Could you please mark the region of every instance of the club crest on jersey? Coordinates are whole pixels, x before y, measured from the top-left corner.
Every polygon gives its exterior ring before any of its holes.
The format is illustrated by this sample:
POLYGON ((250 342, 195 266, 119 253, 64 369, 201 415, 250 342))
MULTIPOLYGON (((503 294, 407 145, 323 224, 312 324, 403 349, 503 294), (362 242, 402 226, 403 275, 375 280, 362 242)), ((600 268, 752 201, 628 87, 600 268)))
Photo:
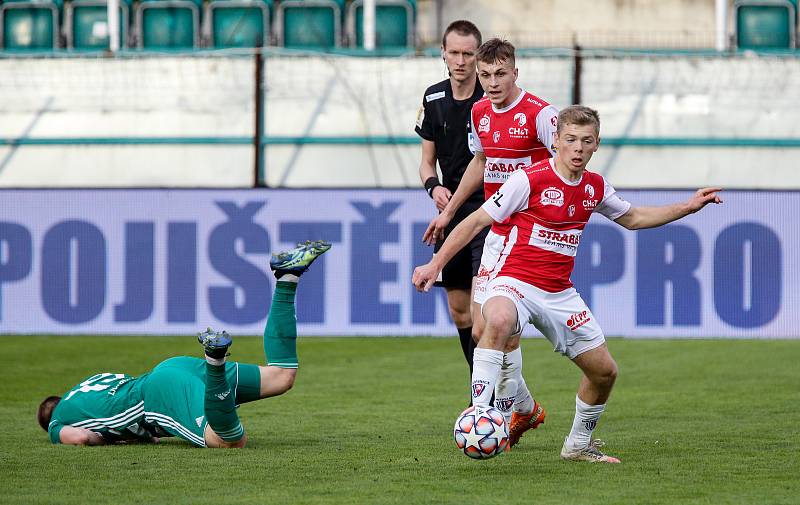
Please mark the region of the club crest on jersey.
POLYGON ((488 114, 484 114, 481 118, 479 122, 478 128, 478 132, 486 132, 488 133, 490 129, 490 118, 488 114))
POLYGON ((567 212, 569 217, 573 217, 575 213, 575 206, 576 205, 572 204, 568 206, 567 212))
POLYGON ((563 206, 564 202, 564 196, 563 191, 559 189, 551 186, 542 191, 541 198, 541 204, 546 205, 563 206))
POLYGON ((495 131, 493 134, 493 142, 496 143, 499 141, 501 133, 499 131, 495 131))
POLYGON ((516 114, 515 115, 513 119, 518 123, 519 127, 524 127, 527 121, 526 115, 524 113, 520 112, 516 114))
POLYGON ((594 187, 590 184, 586 184, 584 190, 585 188, 585 193, 589 199, 593 199, 595 195, 595 191, 594 187))

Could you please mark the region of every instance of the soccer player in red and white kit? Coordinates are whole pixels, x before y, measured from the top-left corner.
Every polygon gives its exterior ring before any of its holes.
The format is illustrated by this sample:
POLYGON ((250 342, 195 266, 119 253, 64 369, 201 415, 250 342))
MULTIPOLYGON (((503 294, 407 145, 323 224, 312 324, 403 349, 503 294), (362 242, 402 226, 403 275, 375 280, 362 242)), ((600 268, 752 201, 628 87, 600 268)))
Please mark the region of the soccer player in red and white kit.
MULTIPOLYGON (((475 155, 451 199, 438 217, 432 221, 423 238, 429 244, 442 237, 442 233, 457 211, 473 192, 483 186, 485 199, 489 198, 514 171, 550 157, 553 153, 553 140, 557 123, 558 110, 543 99, 528 92, 516 85, 518 70, 515 66, 515 47, 507 41, 494 38, 481 45, 477 53, 478 77, 487 95, 472 107, 471 146, 475 155)), ((533 398, 522 375, 522 357, 518 335, 508 340, 503 369, 495 392, 495 405, 504 415, 509 423, 510 445, 514 446, 525 431, 535 428, 544 421, 545 411, 533 398)), ((475 279, 472 309, 473 337, 480 341, 484 326, 480 307, 485 300, 488 266, 495 264, 502 251, 511 227, 506 223, 493 223, 485 241, 479 271, 475 279)), ((473 398, 479 390, 472 390, 473 398)))
POLYGON ((415 269, 412 280, 418 290, 427 291, 450 255, 489 223, 506 222, 511 228, 504 251, 496 264, 491 265, 483 310, 486 327, 474 355, 473 391, 476 384, 484 385, 484 392, 473 400, 475 407, 488 407, 489 392, 499 377, 506 342, 531 322, 554 346, 554 350, 570 358, 583 372, 576 398, 576 410, 572 428, 561 449, 561 457, 568 460, 615 463, 620 460, 600 451, 603 442, 591 438, 617 376, 617 365, 609 353, 601 327, 569 280, 581 234, 593 211, 598 212, 628 229, 634 230, 661 226, 698 211, 710 203, 723 203, 718 195, 719 188, 701 188, 685 202, 655 207, 633 207, 619 197, 613 187, 600 175, 586 170, 586 166, 599 145, 599 116, 593 109, 575 105, 560 111, 555 142, 556 156, 514 172, 489 200, 454 229, 431 262, 415 269))

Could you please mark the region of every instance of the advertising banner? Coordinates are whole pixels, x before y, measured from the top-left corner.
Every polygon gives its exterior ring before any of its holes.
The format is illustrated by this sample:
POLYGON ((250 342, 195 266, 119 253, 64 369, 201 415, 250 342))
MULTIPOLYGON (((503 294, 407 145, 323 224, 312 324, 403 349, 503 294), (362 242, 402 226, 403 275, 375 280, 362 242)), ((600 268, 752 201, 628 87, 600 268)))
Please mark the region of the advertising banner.
MULTIPOLYGON (((352 190, 0 190, 0 334, 191 334, 210 325, 237 334, 261 334, 269 311, 274 280, 268 268, 270 253, 290 248, 299 240, 324 239, 334 243, 302 278, 297 301, 298 330, 301 335, 454 335, 443 288, 417 294, 410 281, 413 267, 429 260, 433 251, 420 238, 436 210, 423 190, 352 190)), ((800 228, 787 218, 800 206, 800 192, 723 192, 724 203, 661 228, 631 232, 596 214, 582 236, 572 280, 608 336, 800 338, 795 318, 800 311, 800 228)), ((656 205, 685 200, 692 193, 684 191, 622 191, 622 196, 636 205, 656 205)))

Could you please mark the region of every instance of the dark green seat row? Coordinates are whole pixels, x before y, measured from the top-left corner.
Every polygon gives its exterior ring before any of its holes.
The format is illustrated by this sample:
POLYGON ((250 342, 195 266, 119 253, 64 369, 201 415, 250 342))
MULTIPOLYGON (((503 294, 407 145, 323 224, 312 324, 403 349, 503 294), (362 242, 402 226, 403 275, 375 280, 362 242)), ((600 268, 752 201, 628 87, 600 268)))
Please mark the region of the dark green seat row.
MULTIPOLYGON (((326 49, 349 45, 363 47, 361 32, 363 13, 363 0, 353 0, 348 7, 343 0, 283 0, 275 5, 269 0, 213 0, 203 5, 200 0, 143 0, 133 6, 129 0, 120 0, 120 21, 121 46, 149 49, 213 47, 253 47, 273 44, 293 48, 326 49), (347 34, 343 35, 343 25, 347 26, 347 34)), ((54 2, 7 0, 0 4, 0 48, 8 50, 50 50, 61 47, 59 28, 63 16, 63 44, 66 48, 81 50, 102 50, 108 47, 107 13, 105 0, 73 0, 62 5, 60 0, 54 2)), ((409 47, 414 45, 415 0, 376 0, 376 43, 379 48, 409 47)))
POLYGON ((735 46, 741 49, 791 49, 796 47, 797 13, 797 0, 739 0, 734 3, 734 16, 736 24, 736 35, 735 46))

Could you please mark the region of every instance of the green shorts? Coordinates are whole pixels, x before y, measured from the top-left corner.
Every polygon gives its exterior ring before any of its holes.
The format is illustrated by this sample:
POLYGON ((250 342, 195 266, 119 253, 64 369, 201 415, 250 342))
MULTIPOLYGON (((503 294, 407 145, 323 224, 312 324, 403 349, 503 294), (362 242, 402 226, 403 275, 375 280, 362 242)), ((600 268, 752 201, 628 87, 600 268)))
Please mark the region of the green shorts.
MULTIPOLYGON (((175 436, 188 441, 197 446, 205 447, 204 432, 207 423, 204 410, 206 370, 206 360, 183 356, 168 359, 158 364, 148 376, 142 387, 145 421, 156 429, 157 433, 162 436, 175 436)), ((228 381, 235 392, 237 405, 258 399, 260 395, 260 371, 257 365, 228 362, 225 367, 228 381)))

